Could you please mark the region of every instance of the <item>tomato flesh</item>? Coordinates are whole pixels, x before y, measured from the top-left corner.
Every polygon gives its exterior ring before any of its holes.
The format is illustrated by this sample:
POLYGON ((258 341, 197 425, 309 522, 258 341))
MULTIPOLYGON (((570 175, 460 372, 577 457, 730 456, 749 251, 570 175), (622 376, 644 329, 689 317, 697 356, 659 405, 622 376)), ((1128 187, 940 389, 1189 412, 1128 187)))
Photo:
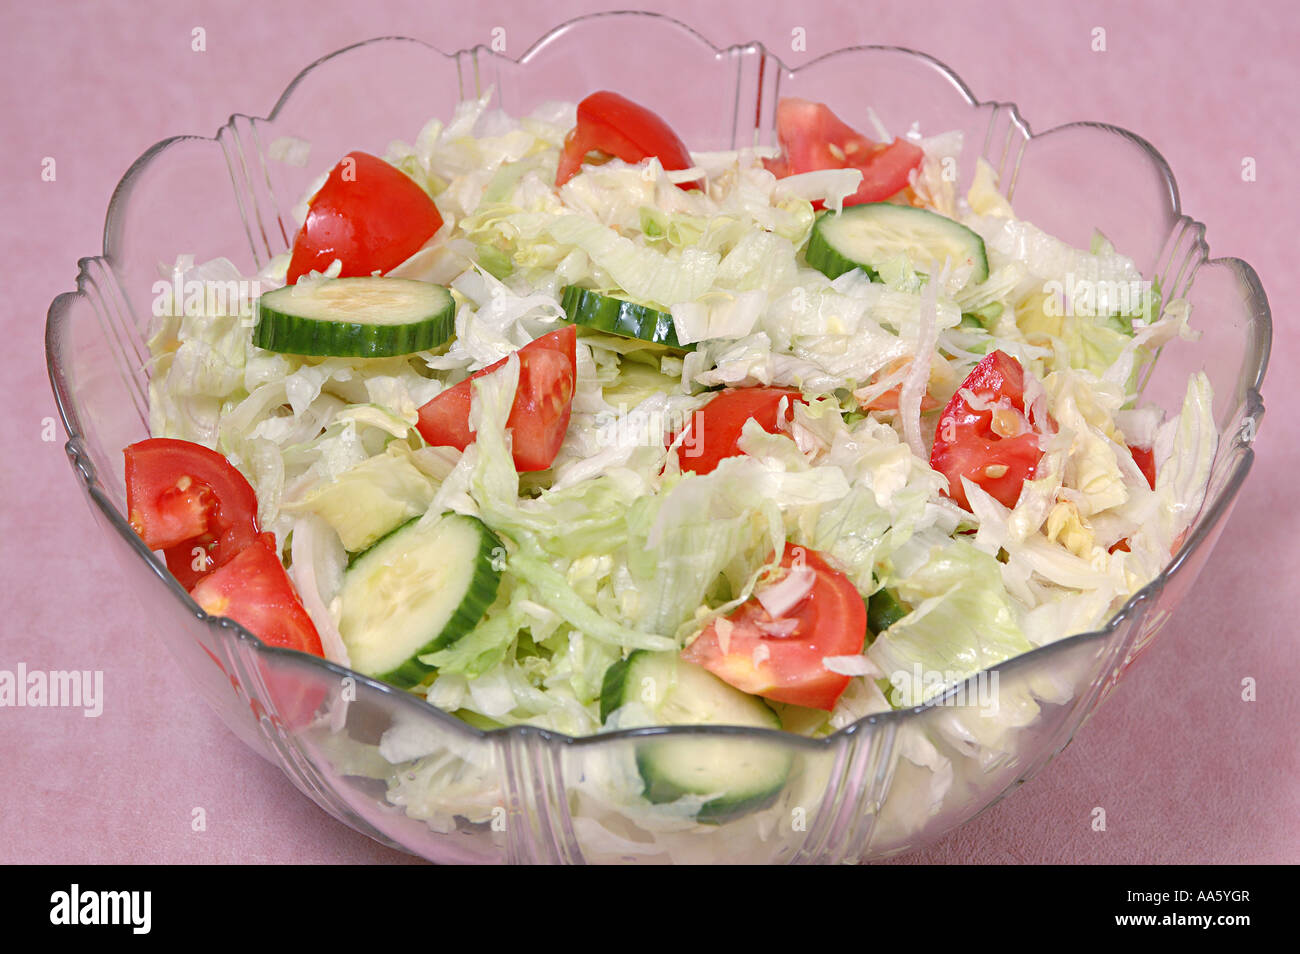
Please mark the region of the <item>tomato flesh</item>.
POLYGON ((1147 480, 1151 488, 1155 490, 1156 474, 1153 449, 1130 446, 1129 449, 1135 462, 1147 480))
POLYGON ((258 537, 256 496, 244 476, 219 453, 197 443, 167 438, 151 438, 129 446, 124 450, 129 522, 150 549, 164 551, 169 569, 188 590, 206 573, 226 563, 258 537))
MULTIPOLYGON (((899 409, 903 385, 899 384, 864 404, 858 402, 863 411, 895 411, 899 409)), ((889 376, 911 362, 908 358, 901 358, 891 362, 872 376, 871 382, 875 383, 879 378, 889 376)), ((920 402, 920 412, 928 412, 939 407, 939 402, 931 396, 928 389, 922 395, 920 402)))
POLYGON ((242 625, 268 645, 292 649, 323 657, 324 653, 317 630, 298 597, 275 549, 274 536, 268 533, 260 536, 226 564, 206 575, 191 591, 192 598, 210 615, 227 617, 242 625))
MULTIPOLYGON (((512 454, 517 471, 524 472, 544 470, 551 466, 563 443, 570 419, 576 379, 576 329, 568 326, 537 339, 519 350, 520 367, 518 385, 507 423, 512 435, 512 454)), ((419 409, 418 430, 432 446, 452 446, 462 451, 475 440, 469 424, 473 379, 493 372, 505 365, 508 358, 492 364, 439 395, 419 409)))
POLYGON ((333 168, 324 184, 310 202, 308 214, 295 240, 285 282, 292 284, 312 270, 325 271, 336 258, 342 262, 340 277, 355 277, 387 272, 414 254, 442 227, 443 221, 432 199, 418 184, 398 168, 371 154, 353 151, 333 168))
POLYGON ((814 574, 810 591, 778 621, 773 620, 757 598, 750 599, 729 616, 721 629, 717 619, 681 654, 683 658, 702 666, 740 690, 776 701, 830 711, 852 678, 825 668, 824 657, 861 654, 867 632, 866 606, 860 593, 845 575, 831 568, 819 553, 788 543, 780 565, 787 570, 800 563, 814 574))
POLYGON ((911 171, 920 167, 924 152, 915 144, 896 138, 890 143, 876 143, 844 123, 826 105, 797 98, 780 100, 777 111, 777 133, 783 152, 780 159, 765 161, 766 168, 779 178, 791 175, 826 169, 856 168, 863 173, 858 191, 844 200, 845 206, 882 201, 893 196, 908 186, 911 171))
POLYGON ((780 433, 780 406, 783 399, 787 402, 784 421, 793 420, 793 403, 802 399, 799 391, 787 388, 755 387, 728 389, 719 392, 692 417, 677 452, 681 470, 703 475, 712 472, 724 458, 741 454, 739 443, 745 423, 752 418, 768 433, 780 433))
MULTIPOLYGON (((1127 445, 1132 457, 1153 491, 1156 483, 1156 475, 1153 449, 1127 445)), ((1125 537, 1113 544, 1107 551, 1112 554, 1121 551, 1130 553, 1129 538, 1125 537)), ((1176 552, 1179 545, 1175 544, 1172 552, 1176 552)))
MULTIPOLYGON (((901 397, 902 385, 898 385, 878 396, 870 402, 864 405, 860 405, 864 411, 898 411, 901 397)), ((926 392, 921 396, 920 409, 923 413, 931 411, 939 407, 939 402, 926 392)))
POLYGON ((1032 429, 1024 405, 1024 371, 1017 360, 999 350, 990 353, 972 371, 941 414, 930 460, 931 467, 948 477, 948 495, 965 509, 971 510, 961 478, 965 476, 1007 507, 1015 507, 1025 480, 1032 478, 1042 455, 1037 436, 1032 429), (977 410, 963 397, 962 390, 969 390, 980 402, 998 406, 977 410))
MULTIPOLYGON (((629 163, 637 163, 649 157, 657 157, 665 171, 688 169, 692 164, 689 151, 681 139, 662 118, 650 110, 612 91, 597 91, 578 104, 576 126, 567 134, 557 171, 556 184, 557 189, 578 173, 587 154, 595 151, 619 158, 629 163)), ((701 188, 700 181, 677 184, 684 189, 701 188)))

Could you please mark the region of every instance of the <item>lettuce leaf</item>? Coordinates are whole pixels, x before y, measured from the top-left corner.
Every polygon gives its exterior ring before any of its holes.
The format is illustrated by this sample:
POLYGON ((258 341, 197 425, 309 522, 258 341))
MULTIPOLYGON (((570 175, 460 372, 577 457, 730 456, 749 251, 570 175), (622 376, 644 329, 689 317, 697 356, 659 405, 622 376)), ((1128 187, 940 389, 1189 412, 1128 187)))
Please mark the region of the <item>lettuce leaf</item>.
POLYGON ((912 607, 912 611, 876 638, 867 654, 886 675, 890 702, 898 708, 921 704, 964 678, 1032 649, 1021 628, 1019 614, 1002 583, 998 561, 964 540, 936 539, 934 533, 919 534, 895 555, 889 581, 901 600, 912 607))

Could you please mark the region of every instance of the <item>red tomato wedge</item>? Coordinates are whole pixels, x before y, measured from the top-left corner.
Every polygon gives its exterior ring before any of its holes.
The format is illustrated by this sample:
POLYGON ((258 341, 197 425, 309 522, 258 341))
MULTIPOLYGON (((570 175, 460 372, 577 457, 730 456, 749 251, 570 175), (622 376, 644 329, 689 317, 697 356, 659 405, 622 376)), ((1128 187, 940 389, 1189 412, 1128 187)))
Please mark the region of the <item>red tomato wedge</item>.
MULTIPOLYGON (((512 455, 519 472, 546 470, 554 460, 563 442, 570 418, 576 378, 576 330, 572 325, 536 339, 519 350, 520 368, 518 386, 507 424, 512 433, 512 455)), ((473 378, 488 374, 502 367, 508 359, 502 359, 439 395, 419 409, 418 430, 432 446, 452 446, 462 451, 475 440, 469 422, 473 378)))
POLYGON ((819 553, 788 543, 780 565, 788 571, 800 564, 813 575, 807 594, 778 620, 773 619, 756 597, 746 602, 722 622, 716 620, 681 654, 684 659, 698 664, 740 690, 776 701, 830 711, 852 678, 829 670, 823 663, 824 657, 861 654, 867 632, 867 615, 862 595, 845 575, 831 568, 819 553))
MULTIPOLYGON (((657 157, 665 171, 688 169, 692 164, 689 149, 665 121, 655 113, 614 92, 600 91, 591 94, 579 103, 577 110, 577 124, 567 135, 559 163, 555 185, 559 187, 578 173, 587 154, 596 151, 636 164, 649 157, 657 157)), ((678 184, 682 189, 701 188, 702 183, 696 181, 678 184)))
POLYGON ((1154 490, 1156 482, 1156 473, 1153 449, 1136 447, 1129 445, 1129 449, 1135 462, 1149 483, 1150 487, 1154 490))
POLYGON ((151 549, 164 551, 168 567, 188 590, 206 573, 230 561, 258 537, 257 504, 254 491, 242 474, 219 453, 197 443, 167 438, 149 438, 124 449, 129 523, 151 549))
POLYGON ((389 271, 418 251, 442 226, 443 221, 432 199, 415 181, 390 163, 364 152, 351 152, 334 167, 323 186, 310 201, 308 214, 295 239, 286 281, 290 285, 311 270, 325 271, 336 258, 342 262, 340 277, 361 277, 389 271))
MULTIPOLYGON (((1135 462, 1153 490, 1155 489, 1156 475, 1153 449, 1127 445, 1135 462)), ((1118 551, 1131 552, 1127 536, 1118 541, 1109 548, 1108 552, 1113 554, 1118 551)), ((1177 542, 1171 552, 1176 552, 1178 548, 1177 542)))
POLYGON ((719 392, 693 416, 686 429, 686 435, 677 450, 681 469, 703 475, 712 472, 722 459, 741 454, 738 444, 745 423, 752 418, 766 431, 774 434, 780 432, 778 417, 781 400, 787 401, 785 421, 793 420, 793 403, 802 399, 799 391, 786 388, 756 387, 728 389, 719 392))
MULTIPOLYGON (((899 409, 899 403, 901 396, 902 385, 899 385, 882 394, 867 404, 860 405, 863 411, 895 411, 899 409)), ((923 413, 931 411, 939 407, 939 402, 927 392, 921 396, 920 409, 923 413)))
POLYGON ((948 495, 965 509, 971 510, 961 479, 964 475, 1007 507, 1015 507, 1025 480, 1032 478, 1042 454, 1037 437, 1030 425, 1024 404, 1024 371, 1017 360, 999 350, 992 352, 975 367, 941 414, 930 461, 931 466, 949 479, 948 495), (980 404, 991 405, 981 410, 974 409, 961 393, 969 390, 980 404))
POLYGON ((777 178, 824 169, 855 168, 862 172, 863 178, 858 190, 843 201, 845 206, 882 201, 889 198, 908 186, 910 172, 920 166, 924 154, 918 146, 897 138, 891 143, 876 143, 845 124, 826 105, 797 98, 786 98, 779 102, 777 112, 777 135, 783 151, 782 157, 764 163, 777 178))
POLYGON ((273 534, 262 535, 227 563, 204 577, 191 591, 192 598, 210 615, 227 617, 242 625, 268 645, 292 649, 323 657, 323 649, 316 629, 300 600, 276 552, 273 534))
MULTIPOLYGON (((864 404, 860 400, 859 405, 863 411, 898 411, 903 386, 899 384, 864 404)), ((891 362, 871 376, 871 384, 883 377, 888 377, 910 363, 909 358, 900 358, 891 362)), ((930 395, 927 389, 921 396, 920 409, 923 413, 936 409, 940 406, 938 401, 930 395)))

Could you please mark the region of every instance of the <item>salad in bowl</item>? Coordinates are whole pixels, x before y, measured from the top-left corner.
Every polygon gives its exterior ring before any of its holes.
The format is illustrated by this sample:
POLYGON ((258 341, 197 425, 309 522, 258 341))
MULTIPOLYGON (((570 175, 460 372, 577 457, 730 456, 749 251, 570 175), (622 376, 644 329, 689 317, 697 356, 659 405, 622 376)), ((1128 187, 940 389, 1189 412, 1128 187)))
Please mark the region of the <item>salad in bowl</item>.
POLYGON ((163 142, 131 169, 109 210, 105 258, 85 261, 79 290, 51 307, 49 359, 75 469, 127 564, 149 578, 138 590, 200 695, 325 811, 375 838, 438 861, 834 861, 884 857, 937 838, 1031 775, 1061 748, 1157 630, 1203 561, 1249 466, 1267 340, 1267 308, 1248 265, 1206 258, 1199 226, 1179 217, 1167 169, 1137 137, 1095 126, 1032 136, 1010 107, 977 103, 944 66, 906 51, 862 48, 792 71, 756 45, 720 51, 664 17, 592 17, 561 28, 516 61, 474 50, 448 58, 413 40, 383 39, 342 51, 303 73, 267 120, 236 116, 218 138, 163 142), (614 49, 631 21, 646 39, 596 74, 573 68, 572 49, 614 49), (1116 200, 1073 185, 1083 161, 1111 170, 1116 200), (642 58, 698 58, 695 83, 671 82, 642 58), (838 95, 850 87, 875 89, 872 110, 838 95), (210 185, 230 180, 238 202, 215 203, 210 185), (372 88, 426 90, 428 97, 370 95, 372 88))
MULTIPOLYGON (((648 725, 736 725, 824 736, 873 714, 921 705, 979 672, 1053 641, 1097 628, 1163 569, 1202 504, 1217 443, 1208 378, 1192 375, 1181 406, 1168 411, 1140 400, 1144 372, 1163 346, 1194 335, 1186 300, 1169 299, 1102 235, 1076 249, 1017 216, 984 162, 963 194, 953 177, 961 136, 853 130, 823 104, 788 98, 777 107, 779 148, 692 153, 663 118, 613 91, 596 91, 577 104, 549 103, 521 118, 492 107, 490 91, 380 156, 349 152, 305 198, 294 246, 251 277, 226 262, 179 259, 159 290, 212 281, 255 283, 261 295, 213 309, 173 300, 151 330, 150 439, 127 448, 127 489, 133 524, 210 614, 230 616, 267 641, 314 654, 407 691, 483 730, 526 724, 574 736, 648 725)), ((790 761, 710 747, 638 761, 650 802, 696 801, 696 818, 747 812, 781 790, 790 761)))

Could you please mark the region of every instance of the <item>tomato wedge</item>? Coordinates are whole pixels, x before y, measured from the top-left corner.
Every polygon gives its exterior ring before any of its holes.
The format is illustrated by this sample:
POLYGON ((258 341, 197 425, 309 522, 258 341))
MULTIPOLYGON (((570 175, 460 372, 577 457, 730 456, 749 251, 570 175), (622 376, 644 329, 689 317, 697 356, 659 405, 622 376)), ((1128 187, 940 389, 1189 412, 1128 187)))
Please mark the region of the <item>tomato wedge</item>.
POLYGON ((867 615, 863 597, 845 575, 831 568, 818 552, 787 543, 781 564, 789 572, 812 573, 807 593, 778 620, 771 617, 757 597, 746 602, 723 621, 714 620, 693 643, 682 652, 682 658, 697 663, 740 690, 776 701, 830 711, 852 678, 827 669, 823 661, 827 656, 860 655, 867 633, 867 615))
POLYGON ((924 152, 912 143, 896 138, 890 143, 876 143, 845 124, 824 104, 797 98, 786 98, 779 102, 777 112, 777 133, 783 152, 780 159, 765 161, 766 168, 779 178, 824 169, 857 168, 864 176, 857 191, 843 201, 845 206, 882 201, 893 196, 908 186, 911 171, 920 167, 924 152))
MULTIPOLYGON (((1127 445, 1135 462, 1153 490, 1155 489, 1156 475, 1153 449, 1127 445)), ((1124 537, 1108 548, 1108 552, 1112 554, 1119 551, 1130 552, 1128 538, 1124 537)), ((1175 543, 1172 552, 1177 552, 1181 537, 1179 543, 1175 543)))
POLYGON ((197 443, 167 438, 151 438, 129 446, 124 450, 129 523, 150 549, 164 551, 168 568, 188 590, 206 573, 228 562, 258 537, 256 496, 244 476, 219 453, 197 443))
POLYGON ((268 533, 260 536, 226 564, 206 575, 191 591, 192 598, 210 615, 227 617, 241 624, 268 645, 292 649, 322 657, 324 653, 316 628, 299 599, 275 549, 274 536, 268 533))
MULTIPOLYGON (((689 151, 681 139, 662 118, 650 110, 613 91, 597 91, 580 102, 577 109, 577 125, 567 134, 558 167, 555 185, 557 189, 578 173, 587 154, 594 151, 604 153, 631 163, 637 163, 649 157, 657 157, 665 170, 678 170, 690 168, 692 163, 689 151)), ((702 184, 698 181, 677 184, 684 189, 701 188, 702 184)))
POLYGON ((1135 462, 1147 480, 1151 488, 1155 490, 1156 474, 1153 449, 1137 447, 1129 445, 1129 449, 1135 462))
POLYGON ((325 271, 337 257, 342 263, 341 277, 357 277, 390 271, 417 251, 442 227, 443 221, 432 199, 416 182, 395 166, 373 155, 354 151, 345 156, 330 172, 324 185, 310 201, 308 214, 295 239, 286 280, 290 285, 312 270, 325 271))
MULTIPOLYGON (((859 400, 859 405, 863 411, 898 411, 902 390, 901 383, 864 404, 859 400)), ((910 363, 909 358, 900 358, 894 360, 871 376, 871 384, 883 377, 888 377, 910 363)), ((927 389, 922 395, 919 409, 924 413, 940 407, 938 400, 932 397, 927 389)))
POLYGON ((724 458, 736 456, 742 453, 738 446, 745 423, 752 418, 766 431, 774 434, 780 432, 778 416, 782 398, 787 401, 785 416, 787 422, 793 419, 793 403, 802 399, 799 391, 787 388, 755 387, 721 390, 702 408, 694 414, 685 429, 685 435, 677 451, 681 470, 703 475, 712 472, 724 458))
POLYGON ((949 479, 948 495, 965 509, 971 510, 961 478, 969 478, 1007 507, 1015 507, 1025 480, 1033 477, 1042 453, 1024 407, 1024 371, 1019 362, 999 349, 990 353, 975 367, 941 413, 930 461, 931 466, 949 479), (971 406, 962 394, 968 390, 981 406, 979 410, 971 406))
MULTIPOLYGON (((878 396, 866 405, 859 404, 863 411, 898 411, 902 385, 898 385, 878 396)), ((939 407, 939 402, 927 392, 921 396, 920 409, 922 413, 931 411, 939 407)))
MULTIPOLYGON (((519 350, 520 367, 518 386, 507 424, 512 433, 512 455, 519 472, 546 470, 554 460, 563 442, 570 418, 576 378, 576 330, 572 325, 538 338, 519 350)), ((508 359, 502 359, 440 394, 419 409, 418 430, 432 446, 451 446, 463 451, 475 439, 469 423, 473 378, 488 374, 502 367, 508 359)))

